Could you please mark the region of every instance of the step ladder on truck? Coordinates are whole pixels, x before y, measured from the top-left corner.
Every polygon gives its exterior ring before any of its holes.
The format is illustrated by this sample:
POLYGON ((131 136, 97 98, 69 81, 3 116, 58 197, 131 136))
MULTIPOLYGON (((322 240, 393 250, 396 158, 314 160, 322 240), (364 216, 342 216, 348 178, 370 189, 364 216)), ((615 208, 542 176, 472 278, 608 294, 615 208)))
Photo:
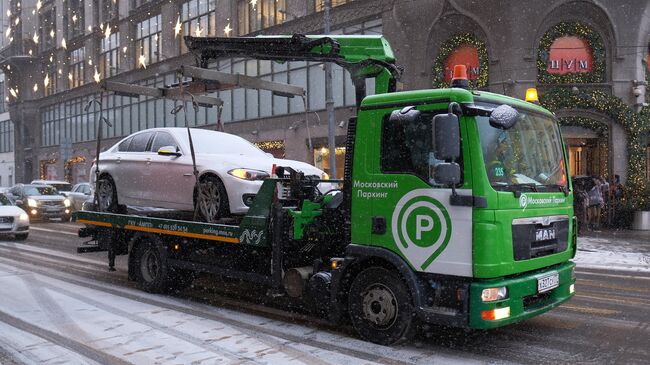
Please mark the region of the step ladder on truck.
POLYGON ((357 96, 357 115, 348 122, 344 177, 341 190, 321 194, 317 187, 321 179, 278 166, 275 176, 264 181, 249 210, 238 224, 217 224, 139 216, 115 212, 79 211, 74 218, 88 227, 81 233, 95 237, 98 250, 111 249, 114 254, 129 254, 129 276, 148 292, 162 292, 187 286, 197 272, 207 272, 265 285, 275 293, 296 298, 333 321, 349 321, 362 338, 381 344, 392 344, 411 337, 419 327, 441 325, 477 329, 495 328, 534 317, 562 304, 574 295, 576 231, 566 153, 555 116, 541 106, 493 93, 466 89, 467 81, 457 77, 450 88, 395 92, 400 73, 388 42, 381 36, 303 36, 299 35, 231 38, 186 38, 186 43, 198 62, 192 69, 194 79, 210 79, 208 64, 218 58, 231 57, 278 61, 334 62, 349 71, 357 96), (366 79, 374 78, 375 95, 366 96, 366 79))

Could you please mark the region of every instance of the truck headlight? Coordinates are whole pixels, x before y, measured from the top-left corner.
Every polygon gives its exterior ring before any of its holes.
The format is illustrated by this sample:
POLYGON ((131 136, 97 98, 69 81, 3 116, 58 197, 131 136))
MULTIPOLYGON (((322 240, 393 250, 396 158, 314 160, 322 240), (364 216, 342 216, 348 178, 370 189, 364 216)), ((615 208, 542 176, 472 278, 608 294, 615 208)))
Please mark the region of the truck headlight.
POLYGON ((28 205, 29 207, 33 207, 34 208, 38 206, 38 202, 35 200, 30 198, 30 199, 27 200, 28 205))
POLYGON ((70 200, 66 198, 63 202, 65 207, 70 207, 71 203, 70 200))
POLYGON ((481 296, 482 301, 485 302, 490 302, 499 300, 507 298, 508 294, 507 287, 503 286, 505 287, 491 288, 483 289, 481 296))
POLYGON ((227 172, 231 175, 240 179, 252 181, 257 180, 262 180, 271 176, 267 172, 258 170, 249 169, 242 168, 234 169, 227 172))
POLYGON ((29 218, 28 214, 24 213, 21 213, 19 216, 19 221, 24 222, 29 222, 29 218))

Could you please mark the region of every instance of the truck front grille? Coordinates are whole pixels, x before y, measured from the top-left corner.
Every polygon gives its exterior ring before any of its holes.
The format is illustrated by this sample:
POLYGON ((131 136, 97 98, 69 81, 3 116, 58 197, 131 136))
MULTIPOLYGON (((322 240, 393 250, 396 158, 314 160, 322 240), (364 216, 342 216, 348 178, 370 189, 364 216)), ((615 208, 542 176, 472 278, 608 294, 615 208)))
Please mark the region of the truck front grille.
POLYGON ((513 252, 515 261, 525 260, 549 255, 561 252, 566 250, 568 246, 568 231, 569 223, 568 216, 551 216, 545 217, 523 218, 513 220, 512 227, 513 252))

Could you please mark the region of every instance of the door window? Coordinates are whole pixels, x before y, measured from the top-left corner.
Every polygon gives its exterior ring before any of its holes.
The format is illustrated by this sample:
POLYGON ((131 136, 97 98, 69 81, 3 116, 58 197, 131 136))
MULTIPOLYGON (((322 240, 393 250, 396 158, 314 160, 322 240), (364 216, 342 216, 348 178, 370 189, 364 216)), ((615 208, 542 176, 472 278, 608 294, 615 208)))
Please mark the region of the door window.
POLYGON ((161 147, 170 146, 178 146, 178 144, 174 138, 168 133, 164 132, 157 132, 154 138, 150 151, 154 152, 158 153, 157 152, 161 147))
POLYGON ((129 146, 133 137, 132 137, 125 140, 118 145, 118 151, 120 152, 124 152, 128 151, 129 146))
POLYGON ((133 136, 130 144, 127 152, 143 152, 147 151, 147 147, 149 140, 153 133, 147 132, 148 133, 143 133, 133 136))
MULTIPOLYGON (((433 186, 442 186, 435 181, 434 171, 436 165, 445 161, 436 159, 434 153, 435 149, 434 140, 432 136, 432 123, 433 117, 442 112, 423 111, 417 120, 405 120, 391 121, 388 114, 384 119, 382 125, 380 164, 382 173, 390 173, 411 174, 417 176, 433 186)), ((460 164, 462 169, 462 161, 455 161, 460 164)))

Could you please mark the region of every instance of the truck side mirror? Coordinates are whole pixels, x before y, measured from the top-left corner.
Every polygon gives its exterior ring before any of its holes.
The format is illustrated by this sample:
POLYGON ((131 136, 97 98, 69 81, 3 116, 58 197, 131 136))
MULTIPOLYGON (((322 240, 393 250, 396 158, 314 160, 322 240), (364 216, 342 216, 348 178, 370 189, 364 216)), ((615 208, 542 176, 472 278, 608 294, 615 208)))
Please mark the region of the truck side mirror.
POLYGON ((435 150, 434 152, 437 159, 448 161, 453 161, 460 158, 460 141, 459 118, 454 114, 442 114, 436 115, 433 119, 433 138, 435 142, 435 150))
POLYGON ((455 186, 461 182, 461 173, 459 164, 453 162, 448 163, 440 163, 435 166, 434 175, 435 173, 435 181, 443 185, 450 186, 455 186))
POLYGON ((513 108, 509 106, 504 104, 494 109, 491 113, 489 118, 489 122, 492 127, 504 130, 507 130, 513 127, 516 123, 519 117, 518 112, 513 108))

